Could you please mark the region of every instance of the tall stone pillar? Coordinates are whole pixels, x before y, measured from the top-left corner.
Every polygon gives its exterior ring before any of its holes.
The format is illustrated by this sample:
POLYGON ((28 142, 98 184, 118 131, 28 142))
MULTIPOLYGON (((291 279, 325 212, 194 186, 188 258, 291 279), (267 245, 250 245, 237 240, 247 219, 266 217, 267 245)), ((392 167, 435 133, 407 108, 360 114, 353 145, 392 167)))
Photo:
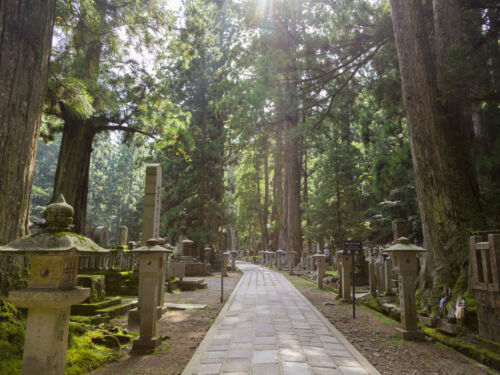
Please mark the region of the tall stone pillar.
POLYGON ((160 164, 150 164, 146 166, 145 189, 143 214, 142 223, 142 239, 145 244, 148 239, 160 237, 159 229, 160 221, 161 197, 161 188, 162 172, 160 164))
POLYGON ((282 269, 282 257, 284 253, 285 252, 281 249, 278 249, 276 253, 276 260, 277 270, 281 271, 282 269))
POLYGON ((326 255, 321 253, 318 253, 312 256, 315 259, 317 268, 317 287, 319 288, 323 288, 323 279, 325 275, 326 261, 326 255))
POLYGON ((223 268, 223 277, 227 277, 228 276, 227 272, 228 260, 230 253, 231 252, 227 251, 222 254, 223 268))
POLYGON ((351 291, 351 284, 352 262, 352 256, 348 254, 344 254, 344 251, 340 251, 336 253, 340 255, 341 266, 342 270, 341 283, 342 293, 342 297, 341 297, 343 301, 347 302, 352 300, 351 291))
POLYGON ((394 219, 392 222, 392 227, 394 243, 398 238, 403 237, 407 237, 408 235, 408 224, 406 220, 407 219, 398 218, 400 219, 394 219))
POLYGON ((294 275, 294 271, 295 261, 296 252, 294 250, 290 250, 292 251, 289 251, 289 273, 290 275, 294 275))
POLYGON ((125 226, 119 226, 117 230, 116 237, 116 244, 118 248, 123 248, 127 246, 128 238, 128 228, 125 226))
POLYGON ((369 277, 369 281, 370 291, 371 295, 376 296, 377 292, 376 278, 375 261, 373 253, 373 249, 371 249, 369 255, 368 259, 369 277))
MULTIPOLYGON (((144 201, 142 223, 142 243, 144 247, 149 239, 160 239, 159 234, 161 199, 161 185, 162 173, 160 164, 148 164, 146 167, 145 186, 144 201)), ((134 325, 139 323, 141 318, 141 306, 142 300, 140 294, 144 289, 141 284, 143 279, 139 277, 139 296, 138 308, 129 311, 128 320, 128 324, 134 325)), ((158 282, 159 286, 158 295, 164 295, 166 268, 166 262, 163 258, 158 260, 158 264, 162 267, 162 271, 158 275, 159 279, 158 282)), ((157 316, 158 320, 164 312, 162 302, 163 298, 156 298, 159 310, 157 316)), ((139 273, 141 267, 139 258, 139 273)))

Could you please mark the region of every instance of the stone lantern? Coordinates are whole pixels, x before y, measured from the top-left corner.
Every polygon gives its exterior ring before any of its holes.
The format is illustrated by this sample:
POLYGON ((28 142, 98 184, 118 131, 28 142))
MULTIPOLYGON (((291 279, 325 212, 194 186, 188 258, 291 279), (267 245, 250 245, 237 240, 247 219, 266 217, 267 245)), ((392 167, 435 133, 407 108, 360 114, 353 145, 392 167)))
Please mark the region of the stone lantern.
POLYGON ((239 252, 235 250, 231 250, 231 269, 232 271, 236 271, 236 260, 238 253, 239 252))
POLYGON ((424 340, 424 334, 417 329, 417 319, 415 299, 415 282, 417 275, 417 266, 418 262, 417 255, 425 252, 426 250, 420 247, 413 245, 407 237, 400 237, 395 242, 395 244, 386 249, 385 252, 390 254, 393 261, 393 270, 398 272, 400 305, 401 309, 401 328, 396 328, 401 337, 406 340, 424 340))
POLYGON ((294 250, 290 250, 292 251, 289 251, 289 275, 294 275, 295 257, 296 253, 294 250))
POLYGON ((352 300, 351 291, 351 286, 352 278, 351 280, 352 266, 352 255, 348 254, 343 250, 341 250, 336 253, 338 257, 337 260, 340 261, 341 269, 341 297, 343 301, 348 302, 352 300))
POLYGON ((276 252, 276 262, 277 270, 281 271, 282 267, 282 258, 284 254, 284 251, 282 249, 278 249, 276 252))
POLYGON ((78 234, 70 232, 73 220, 74 208, 67 203, 61 194, 56 202, 48 205, 44 213, 46 224, 45 228, 40 232, 20 238, 0 248, 0 252, 10 255, 29 255, 31 263, 28 288, 10 292, 9 300, 17 306, 28 310, 22 369, 22 375, 48 374, 59 375, 64 374, 70 312, 71 305, 81 303, 90 295, 90 289, 76 286, 78 265, 78 257, 110 252, 102 248, 90 239, 78 234))
POLYGON ((139 257, 139 274, 140 282, 139 298, 140 310, 140 334, 139 338, 133 341, 133 346, 132 350, 149 350, 153 349, 160 344, 161 340, 156 335, 156 325, 159 300, 159 290, 163 287, 160 285, 164 271, 164 264, 167 253, 171 255, 172 251, 160 245, 162 239, 148 239, 146 245, 132 251, 139 257))
POLYGON ((323 280, 325 273, 326 259, 326 255, 322 253, 317 253, 312 256, 315 259, 317 268, 317 287, 319 288, 323 288, 323 280))
POLYGON ((265 252, 266 251, 263 250, 259 251, 260 257, 260 264, 263 265, 265 264, 265 252))

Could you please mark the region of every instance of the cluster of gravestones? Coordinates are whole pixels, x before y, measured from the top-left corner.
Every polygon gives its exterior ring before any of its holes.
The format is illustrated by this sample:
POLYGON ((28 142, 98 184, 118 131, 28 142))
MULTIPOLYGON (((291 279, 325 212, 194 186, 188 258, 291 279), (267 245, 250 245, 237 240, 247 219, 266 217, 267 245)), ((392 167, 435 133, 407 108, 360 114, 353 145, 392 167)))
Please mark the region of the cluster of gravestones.
MULTIPOLYGON (((46 374, 62 375, 64 371, 68 334, 70 311, 71 306, 80 303, 90 296, 90 288, 77 286, 79 258, 83 259, 83 267, 121 268, 130 269, 136 261, 139 266, 138 308, 129 312, 129 319, 140 324, 140 335, 133 343, 133 350, 148 350, 157 346, 161 340, 156 334, 156 323, 164 311, 165 282, 169 268, 168 258, 173 252, 159 235, 160 211, 161 169, 159 164, 147 165, 142 230, 143 243, 141 247, 130 249, 131 256, 126 256, 124 251, 127 238, 127 230, 122 226, 118 231, 118 245, 115 253, 102 247, 91 239, 70 232, 74 214, 74 209, 66 203, 62 194, 55 203, 49 205, 45 212, 46 226, 40 233, 23 237, 0 248, 0 252, 9 255, 29 256, 31 265, 28 284, 28 288, 11 292, 8 297, 17 307, 28 308, 22 370, 23 375, 46 374)), ((105 228, 95 228, 93 235, 100 243, 107 243, 108 239, 105 228)), ((181 257, 186 248, 185 240, 181 245, 181 257)), ((174 271, 175 266, 171 266, 169 270, 174 271)))

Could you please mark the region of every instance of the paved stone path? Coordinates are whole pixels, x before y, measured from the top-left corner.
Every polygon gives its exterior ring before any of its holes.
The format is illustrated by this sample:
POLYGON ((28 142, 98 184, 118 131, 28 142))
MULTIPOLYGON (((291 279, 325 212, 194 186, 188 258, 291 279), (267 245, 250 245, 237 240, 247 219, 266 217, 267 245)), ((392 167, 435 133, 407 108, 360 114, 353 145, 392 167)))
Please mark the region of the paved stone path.
POLYGON ((292 375, 379 374, 376 370, 282 274, 269 269, 238 261, 238 267, 245 273, 241 280, 184 371, 182 375, 239 374, 270 375, 292 375))

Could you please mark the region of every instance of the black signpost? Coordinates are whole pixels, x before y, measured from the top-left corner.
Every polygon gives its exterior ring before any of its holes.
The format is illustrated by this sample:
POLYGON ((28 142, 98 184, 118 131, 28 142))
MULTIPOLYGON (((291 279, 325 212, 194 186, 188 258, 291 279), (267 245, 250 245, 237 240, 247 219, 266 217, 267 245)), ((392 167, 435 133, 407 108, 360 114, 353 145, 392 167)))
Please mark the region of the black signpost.
POLYGON ((355 255, 361 254, 362 248, 362 241, 344 241, 343 246, 344 254, 352 256, 352 269, 351 273, 352 287, 352 294, 353 314, 353 320, 355 317, 355 255))

